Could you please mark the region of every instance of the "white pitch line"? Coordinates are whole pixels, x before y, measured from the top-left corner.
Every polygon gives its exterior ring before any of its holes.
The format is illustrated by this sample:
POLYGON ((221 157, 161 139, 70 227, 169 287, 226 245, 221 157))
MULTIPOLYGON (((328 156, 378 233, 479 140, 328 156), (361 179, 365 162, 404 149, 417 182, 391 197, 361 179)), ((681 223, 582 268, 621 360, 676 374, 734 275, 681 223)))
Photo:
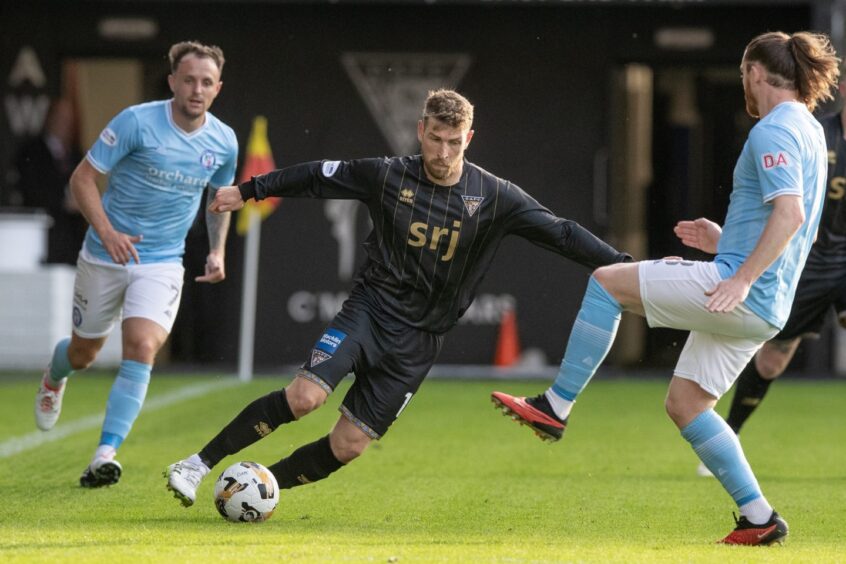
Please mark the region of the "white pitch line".
MULTIPOLYGON (((35 431, 18 437, 14 437, 0 443, 0 460, 38 447, 44 444, 56 441, 80 432, 101 426, 106 412, 101 413, 85 417, 68 422, 59 424, 49 432, 35 431)), ((240 380, 227 378, 216 382, 191 385, 178 389, 172 392, 156 396, 145 402, 142 411, 146 413, 160 409, 185 400, 201 396, 214 391, 240 385, 240 380)))

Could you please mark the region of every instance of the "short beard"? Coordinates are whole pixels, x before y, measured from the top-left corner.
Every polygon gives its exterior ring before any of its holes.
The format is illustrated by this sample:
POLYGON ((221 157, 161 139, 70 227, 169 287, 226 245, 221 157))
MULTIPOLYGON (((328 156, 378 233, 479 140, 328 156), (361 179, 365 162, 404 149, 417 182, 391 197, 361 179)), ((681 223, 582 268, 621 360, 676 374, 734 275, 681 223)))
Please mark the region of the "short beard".
POLYGON ((424 161, 424 167, 427 173, 431 178, 439 180, 444 180, 456 172, 457 168, 457 163, 451 164, 453 165, 448 165, 443 173, 438 172, 429 166, 429 162, 424 161))
POLYGON ((430 177, 438 180, 442 180, 448 176, 449 172, 448 170, 445 174, 441 174, 432 169, 426 164, 425 168, 427 173, 430 177))

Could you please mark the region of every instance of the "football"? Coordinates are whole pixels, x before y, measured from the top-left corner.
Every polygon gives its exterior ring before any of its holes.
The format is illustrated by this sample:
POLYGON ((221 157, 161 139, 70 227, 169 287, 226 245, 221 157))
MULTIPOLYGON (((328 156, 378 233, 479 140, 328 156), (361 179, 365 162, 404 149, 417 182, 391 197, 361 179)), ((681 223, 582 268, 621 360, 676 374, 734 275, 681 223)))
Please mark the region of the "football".
POLYGON ((214 491, 214 499, 217 510, 225 519, 235 522, 258 522, 267 520, 271 517, 278 503, 279 493, 278 485, 274 476, 266 467, 254 462, 239 462, 230 466, 223 471, 217 480, 214 491))

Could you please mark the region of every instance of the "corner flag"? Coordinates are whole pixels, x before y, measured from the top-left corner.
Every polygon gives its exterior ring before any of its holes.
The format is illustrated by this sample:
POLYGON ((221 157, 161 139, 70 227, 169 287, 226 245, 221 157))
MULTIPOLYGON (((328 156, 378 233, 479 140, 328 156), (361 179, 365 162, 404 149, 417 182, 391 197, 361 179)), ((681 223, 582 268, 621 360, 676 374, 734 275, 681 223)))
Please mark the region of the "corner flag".
MULTIPOLYGON (((245 159, 239 180, 239 182, 247 182, 251 177, 272 171, 276 168, 267 136, 267 119, 263 116, 255 116, 249 139, 245 159)), ((250 223, 251 214, 258 214, 260 220, 264 220, 268 216, 277 208, 281 201, 279 197, 270 197, 260 201, 250 200, 246 202, 243 208, 239 211, 236 224, 236 232, 242 236, 247 233, 250 223)))
MULTIPOLYGON (((238 214, 236 226, 236 230, 239 235, 246 235, 244 259, 244 275, 241 308, 241 326, 239 344, 238 378, 242 381, 252 380, 253 366, 257 287, 259 261, 261 222, 278 207, 282 198, 270 197, 258 202, 252 199, 248 200, 238 214)), ((262 116, 255 116, 240 178, 240 182, 248 181, 251 177, 268 172, 276 168, 273 160, 267 135, 267 119, 262 116)))

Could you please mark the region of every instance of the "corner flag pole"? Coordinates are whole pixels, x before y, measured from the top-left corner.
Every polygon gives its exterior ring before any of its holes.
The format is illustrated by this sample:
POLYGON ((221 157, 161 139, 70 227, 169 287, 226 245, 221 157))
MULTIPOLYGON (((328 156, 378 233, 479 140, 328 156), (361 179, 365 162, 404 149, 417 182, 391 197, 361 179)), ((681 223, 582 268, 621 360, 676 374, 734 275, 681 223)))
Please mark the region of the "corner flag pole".
POLYGON ((249 209, 249 225, 246 236, 245 249, 240 331, 238 377, 240 381, 247 382, 251 380, 253 375, 255 321, 256 315, 256 304, 261 228, 261 217, 257 210, 249 209))
MULTIPOLYGON (((246 382, 252 380, 255 345, 255 330, 261 223, 281 203, 281 198, 271 197, 258 202, 248 200, 239 212, 236 224, 237 233, 246 237, 245 244, 244 273, 242 293, 238 372, 239 380, 246 382)), ((247 152, 239 182, 247 182, 253 177, 269 172, 275 168, 267 133, 267 119, 263 116, 256 116, 253 121, 247 148, 247 152)))

